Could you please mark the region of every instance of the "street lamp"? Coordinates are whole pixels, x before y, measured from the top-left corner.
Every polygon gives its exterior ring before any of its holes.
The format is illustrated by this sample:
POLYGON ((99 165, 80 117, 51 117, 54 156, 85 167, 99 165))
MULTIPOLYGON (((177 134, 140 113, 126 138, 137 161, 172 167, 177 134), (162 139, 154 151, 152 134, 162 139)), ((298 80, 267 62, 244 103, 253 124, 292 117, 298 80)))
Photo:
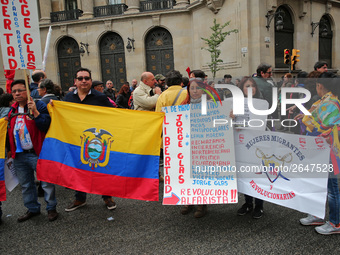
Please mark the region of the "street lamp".
POLYGON ((90 53, 88 49, 89 45, 90 44, 86 43, 80 42, 80 46, 79 51, 82 56, 83 56, 86 51, 89 56, 89 52, 90 53))
POLYGON ((283 29, 284 22, 283 21, 284 12, 281 10, 272 14, 268 11, 266 15, 265 16, 267 19, 267 23, 266 27, 269 32, 270 24, 273 18, 277 16, 277 20, 275 26, 276 26, 276 30, 279 31, 283 29))
POLYGON ((128 43, 126 47, 126 48, 128 52, 131 52, 132 49, 134 51, 135 50, 134 43, 135 41, 132 37, 132 39, 128 37, 128 43))
POLYGON ((312 32, 311 33, 312 37, 313 37, 315 29, 320 25, 321 33, 321 37, 326 37, 328 34, 328 29, 326 24, 324 23, 326 22, 322 22, 322 21, 320 22, 312 22, 311 24, 312 28, 312 32))

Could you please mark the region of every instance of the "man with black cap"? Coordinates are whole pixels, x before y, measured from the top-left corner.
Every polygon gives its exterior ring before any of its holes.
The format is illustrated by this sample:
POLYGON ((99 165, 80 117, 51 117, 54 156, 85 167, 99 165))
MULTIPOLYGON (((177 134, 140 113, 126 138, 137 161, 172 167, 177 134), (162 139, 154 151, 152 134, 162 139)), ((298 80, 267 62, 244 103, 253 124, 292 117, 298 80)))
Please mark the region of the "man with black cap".
POLYGON ((155 78, 157 82, 158 83, 154 86, 161 88, 161 90, 162 92, 166 90, 165 81, 166 77, 161 74, 157 74, 156 73, 155 78))

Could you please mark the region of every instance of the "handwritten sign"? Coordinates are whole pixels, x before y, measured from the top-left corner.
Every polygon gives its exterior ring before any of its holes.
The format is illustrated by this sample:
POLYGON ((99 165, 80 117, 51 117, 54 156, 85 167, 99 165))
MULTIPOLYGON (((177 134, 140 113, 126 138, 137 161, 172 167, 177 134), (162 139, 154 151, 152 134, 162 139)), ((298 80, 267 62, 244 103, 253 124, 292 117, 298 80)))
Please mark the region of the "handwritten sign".
POLYGON ((37 7, 37 1, 19 0, 21 1, 13 0, 1 0, 0 31, 2 35, 0 40, 1 44, 4 69, 8 69, 12 70, 17 69, 36 69, 42 67, 42 60, 39 25, 37 7))
POLYGON ((226 125, 214 127, 214 119, 228 118, 230 110, 223 106, 208 102, 208 106, 207 115, 201 115, 201 105, 197 104, 173 106, 163 108, 166 113, 163 125, 164 163, 164 193, 163 204, 167 205, 172 204, 182 205, 199 204, 216 204, 237 203, 237 184, 236 173, 231 170, 235 167, 235 160, 233 136, 233 129, 226 125))

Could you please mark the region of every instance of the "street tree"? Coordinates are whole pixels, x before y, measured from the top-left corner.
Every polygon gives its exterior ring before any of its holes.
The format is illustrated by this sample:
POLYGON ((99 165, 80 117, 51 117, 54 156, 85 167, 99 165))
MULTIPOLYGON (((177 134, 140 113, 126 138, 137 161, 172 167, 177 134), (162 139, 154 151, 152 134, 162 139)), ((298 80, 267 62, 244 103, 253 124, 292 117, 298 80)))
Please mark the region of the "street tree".
POLYGON ((223 60, 219 58, 221 51, 219 48, 221 44, 226 38, 226 37, 232 33, 237 33, 238 31, 239 30, 235 29, 228 31, 223 32, 224 28, 230 25, 230 21, 227 22, 223 24, 222 25, 216 22, 216 19, 214 19, 214 25, 209 28, 213 31, 209 38, 201 38, 205 43, 207 46, 201 48, 210 52, 211 59, 211 63, 207 63, 212 73, 213 77, 213 79, 215 79, 217 71, 224 69, 220 67, 220 63, 223 63, 223 60))

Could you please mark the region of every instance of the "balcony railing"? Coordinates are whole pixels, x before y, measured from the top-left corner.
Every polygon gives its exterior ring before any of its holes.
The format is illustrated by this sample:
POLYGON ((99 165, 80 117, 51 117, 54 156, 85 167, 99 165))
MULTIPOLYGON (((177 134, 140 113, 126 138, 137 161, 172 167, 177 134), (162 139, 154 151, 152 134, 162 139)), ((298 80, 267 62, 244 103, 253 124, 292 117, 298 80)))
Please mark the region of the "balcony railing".
POLYGON ((82 16, 83 11, 79 9, 76 9, 72 10, 68 10, 55 12, 51 12, 51 22, 56 22, 72 20, 76 20, 81 16, 82 16))
POLYGON ((173 0, 148 0, 144 1, 141 1, 140 4, 140 12, 150 11, 168 9, 172 9, 175 4, 175 1, 173 0))
POLYGON ((94 17, 111 16, 116 15, 120 15, 124 13, 127 10, 128 6, 124 4, 113 4, 115 5, 110 5, 94 7, 94 17))

